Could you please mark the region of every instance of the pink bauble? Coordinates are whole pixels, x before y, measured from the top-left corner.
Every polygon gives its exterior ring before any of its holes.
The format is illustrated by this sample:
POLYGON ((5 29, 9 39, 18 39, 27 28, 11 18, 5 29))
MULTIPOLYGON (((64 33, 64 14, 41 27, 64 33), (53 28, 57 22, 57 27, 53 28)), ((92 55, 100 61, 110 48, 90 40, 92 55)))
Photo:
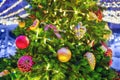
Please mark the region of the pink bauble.
POLYGON ((17 48, 22 49, 24 49, 28 47, 29 45, 29 40, 27 36, 21 35, 17 37, 15 42, 17 47, 17 48))
POLYGON ((25 55, 21 57, 20 57, 17 63, 18 69, 23 72, 27 72, 31 71, 32 67, 34 64, 32 57, 33 56, 25 55))

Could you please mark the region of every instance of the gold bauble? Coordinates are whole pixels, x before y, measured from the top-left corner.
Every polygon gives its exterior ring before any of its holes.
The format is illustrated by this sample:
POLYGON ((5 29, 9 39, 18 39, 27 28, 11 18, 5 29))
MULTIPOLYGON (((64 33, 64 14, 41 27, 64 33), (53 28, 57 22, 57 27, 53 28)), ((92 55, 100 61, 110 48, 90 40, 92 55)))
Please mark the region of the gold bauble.
POLYGON ((21 28, 25 27, 25 23, 26 22, 22 21, 20 22, 19 23, 19 27, 21 28))
POLYGON ((62 47, 64 48, 59 49, 57 52, 58 58, 60 62, 67 62, 71 59, 71 55, 72 55, 70 50, 66 48, 62 47))

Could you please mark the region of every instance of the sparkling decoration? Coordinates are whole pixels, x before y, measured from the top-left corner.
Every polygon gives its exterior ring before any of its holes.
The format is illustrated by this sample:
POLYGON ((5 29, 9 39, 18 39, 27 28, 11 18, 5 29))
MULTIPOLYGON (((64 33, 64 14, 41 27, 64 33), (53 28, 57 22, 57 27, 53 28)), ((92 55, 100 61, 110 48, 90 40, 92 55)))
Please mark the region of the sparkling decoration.
POLYGON ((87 16, 88 20, 97 20, 97 17, 95 13, 93 12, 89 12, 87 16))
POLYGON ((15 42, 17 47, 17 48, 22 49, 24 49, 28 47, 30 42, 29 41, 28 37, 23 35, 21 35, 17 37, 15 42))
POLYGON ((58 37, 56 38, 60 38, 58 39, 62 38, 60 34, 59 35, 59 30, 57 30, 56 26, 55 26, 51 24, 47 25, 46 25, 44 29, 46 31, 50 28, 51 29, 55 32, 53 33, 58 37))
POLYGON ((10 72, 7 70, 3 70, 5 71, 0 72, 0 77, 2 77, 8 75, 10 72))
POLYGON ((19 24, 20 29, 21 28, 25 27, 25 22, 24 21, 20 21, 19 24))
POLYGON ((64 48, 59 49, 57 52, 58 58, 60 62, 68 62, 71 58, 72 53, 71 52, 69 49, 62 47, 64 48))
POLYGON ((32 67, 34 64, 33 60, 31 56, 26 55, 21 57, 20 57, 17 63, 17 65, 20 71, 24 72, 28 72, 31 71, 32 67))
POLYGON ((90 52, 87 52, 85 55, 85 56, 87 59, 90 66, 93 71, 94 69, 96 64, 96 60, 94 54, 90 52))
POLYGON ((82 23, 81 22, 79 23, 78 24, 75 28, 74 30, 75 30, 76 37, 79 39, 81 39, 84 35, 86 33, 86 29, 83 25, 82 27, 82 23))
POLYGON ((35 30, 39 25, 39 20, 37 18, 29 28, 31 30, 35 30))

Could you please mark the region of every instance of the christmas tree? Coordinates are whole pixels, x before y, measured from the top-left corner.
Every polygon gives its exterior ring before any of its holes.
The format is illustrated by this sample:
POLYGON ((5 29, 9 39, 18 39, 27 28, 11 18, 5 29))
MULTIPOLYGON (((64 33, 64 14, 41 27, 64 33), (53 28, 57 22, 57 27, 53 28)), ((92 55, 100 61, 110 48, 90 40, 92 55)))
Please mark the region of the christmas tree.
POLYGON ((102 15, 101 13, 102 9, 96 5, 97 1, 91 0, 36 0, 28 0, 28 3, 33 7, 30 9, 25 10, 30 14, 29 17, 25 18, 24 19, 19 17, 19 18, 22 22, 19 23, 19 25, 13 32, 17 38, 15 42, 17 47, 17 51, 15 56, 11 56, 11 58, 0 58, 0 71, 1 71, 0 75, 3 75, 2 72, 7 74, 7 75, 0 77, 0 79, 4 80, 113 80, 113 79, 118 77, 116 72, 110 68, 109 62, 111 58, 110 56, 106 56, 104 50, 102 50, 101 46, 102 46, 101 42, 106 42, 108 37, 108 35, 112 32, 108 29, 106 29, 106 22, 102 21, 102 15))

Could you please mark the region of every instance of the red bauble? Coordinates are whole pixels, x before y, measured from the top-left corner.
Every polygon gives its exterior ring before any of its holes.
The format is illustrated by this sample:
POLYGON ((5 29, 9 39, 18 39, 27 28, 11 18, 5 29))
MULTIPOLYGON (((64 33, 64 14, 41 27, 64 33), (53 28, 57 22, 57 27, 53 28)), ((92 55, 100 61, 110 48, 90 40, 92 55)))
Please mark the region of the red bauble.
POLYGON ((17 48, 22 49, 24 49, 28 47, 29 45, 29 38, 28 40, 27 36, 21 35, 17 37, 15 42, 17 47, 17 48))

